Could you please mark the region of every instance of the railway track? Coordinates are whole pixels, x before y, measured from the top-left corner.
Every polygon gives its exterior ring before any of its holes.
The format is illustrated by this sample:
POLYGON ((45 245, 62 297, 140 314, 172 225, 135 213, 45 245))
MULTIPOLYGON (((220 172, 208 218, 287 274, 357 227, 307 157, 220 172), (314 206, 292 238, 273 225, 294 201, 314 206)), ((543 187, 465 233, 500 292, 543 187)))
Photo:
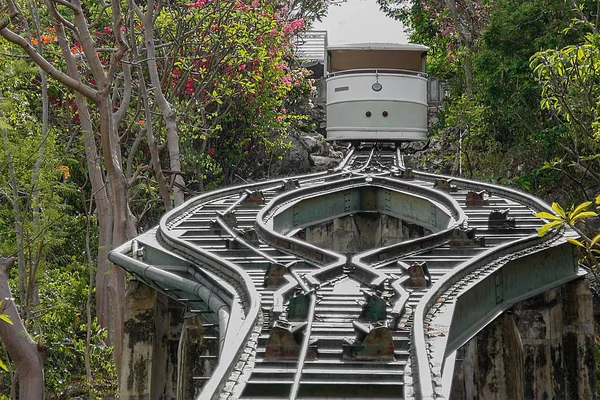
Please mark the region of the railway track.
MULTIPOLYGON (((159 227, 136 240, 133 256, 127 243, 110 257, 147 283, 188 304, 191 312, 207 307, 215 312, 205 320, 220 343, 220 352, 214 351, 215 369, 211 376, 196 377, 203 391, 198 398, 279 399, 325 398, 337 399, 440 398, 448 397, 455 350, 497 313, 474 317, 479 324, 453 331, 462 322, 455 312, 458 298, 517 258, 554 247, 564 242, 564 231, 538 239, 536 230, 544 223, 531 214, 551 209, 535 198, 507 188, 410 170, 404 166, 400 151, 390 144, 363 144, 353 149, 338 167, 327 172, 224 189, 204 195, 163 217, 159 227), (164 253, 182 265, 166 268, 163 260, 149 267, 152 251, 164 253), (138 245, 151 250, 139 256, 138 245)), ((561 280, 573 279, 579 272, 575 271, 561 280)), ((496 308, 507 307, 502 298, 496 308)))

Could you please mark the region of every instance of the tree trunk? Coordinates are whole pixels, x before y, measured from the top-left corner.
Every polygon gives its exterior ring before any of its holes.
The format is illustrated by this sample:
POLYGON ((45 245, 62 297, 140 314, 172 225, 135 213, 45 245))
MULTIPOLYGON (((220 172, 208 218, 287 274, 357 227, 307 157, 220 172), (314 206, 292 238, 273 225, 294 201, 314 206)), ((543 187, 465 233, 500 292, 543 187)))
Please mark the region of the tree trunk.
POLYGON ((0 298, 4 299, 2 302, 2 313, 8 316, 11 320, 13 325, 0 321, 0 339, 4 345, 16 367, 16 372, 19 385, 19 400, 39 400, 44 398, 44 391, 43 362, 44 357, 38 346, 32 339, 27 332, 12 300, 6 300, 12 298, 12 294, 8 283, 9 277, 9 271, 14 263, 14 259, 0 256, 0 298))
POLYGON ((175 174, 171 179, 175 184, 173 188, 175 208, 184 202, 184 193, 183 189, 184 183, 181 173, 181 160, 176 118, 176 111, 172 105, 168 102, 162 90, 162 84, 159 77, 156 61, 156 53, 153 34, 153 9, 150 5, 145 16, 144 27, 144 36, 147 54, 147 64, 156 103, 158 104, 165 122, 167 134, 167 142, 169 154, 170 170, 175 174))

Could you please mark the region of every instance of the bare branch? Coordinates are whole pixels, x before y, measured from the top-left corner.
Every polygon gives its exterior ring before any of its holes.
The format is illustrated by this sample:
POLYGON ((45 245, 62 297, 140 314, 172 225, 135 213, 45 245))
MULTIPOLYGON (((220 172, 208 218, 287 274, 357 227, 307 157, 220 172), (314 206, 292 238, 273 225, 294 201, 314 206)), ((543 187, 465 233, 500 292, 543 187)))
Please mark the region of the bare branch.
POLYGON ((67 7, 75 11, 77 11, 77 8, 71 3, 65 0, 51 0, 53 3, 62 5, 67 7))
POLYGON ((88 27, 88 29, 92 29, 96 28, 101 19, 104 14, 104 13, 110 6, 111 5, 103 4, 101 9, 95 21, 91 23, 88 27))
POLYGON ((0 35, 9 41, 22 47, 35 63, 45 72, 61 83, 70 88, 77 91, 86 97, 97 102, 98 96, 98 91, 85 84, 70 77, 61 71, 58 70, 41 55, 37 52, 35 48, 28 43, 24 38, 8 29, 6 28, 0 30, 0 35))

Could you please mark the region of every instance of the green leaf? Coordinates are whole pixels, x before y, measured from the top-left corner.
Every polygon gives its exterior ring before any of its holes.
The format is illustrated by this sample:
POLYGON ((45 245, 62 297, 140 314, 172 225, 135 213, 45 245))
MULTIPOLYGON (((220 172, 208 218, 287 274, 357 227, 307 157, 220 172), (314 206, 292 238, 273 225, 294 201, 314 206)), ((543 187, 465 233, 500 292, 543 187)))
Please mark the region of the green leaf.
POLYGON ((579 241, 575 239, 569 238, 567 238, 567 241, 570 243, 580 247, 585 248, 585 245, 579 241))
POLYGON ((599 240, 600 242, 600 234, 597 234, 592 240, 590 244, 590 247, 592 247, 598 243, 599 240))
POLYGON ((558 203, 554 202, 552 204, 552 209, 559 215, 564 219, 567 219, 565 211, 563 209, 558 203))
POLYGON ((593 202, 589 201, 583 203, 578 206, 570 213, 569 218, 571 218, 571 219, 577 215, 581 212, 589 207, 592 203, 593 202))
POLYGON ((549 221, 561 220, 561 218, 547 212, 539 212, 535 214, 534 215, 534 216, 542 219, 551 220, 549 221))
POLYGON ((587 212, 583 212, 577 215, 569 221, 572 223, 576 222, 576 221, 581 219, 588 218, 596 217, 598 213, 590 211, 585 211, 587 212))
POLYGON ((0 320, 2 320, 11 325, 13 325, 13 323, 12 321, 7 315, 0 313, 0 320))
POLYGON ((543 237, 550 229, 560 227, 563 223, 563 221, 559 220, 557 221, 553 221, 546 224, 541 227, 538 231, 538 235, 539 237, 543 237))
POLYGON ((8 368, 4 362, 0 359, 0 368, 6 371, 8 371, 8 368))

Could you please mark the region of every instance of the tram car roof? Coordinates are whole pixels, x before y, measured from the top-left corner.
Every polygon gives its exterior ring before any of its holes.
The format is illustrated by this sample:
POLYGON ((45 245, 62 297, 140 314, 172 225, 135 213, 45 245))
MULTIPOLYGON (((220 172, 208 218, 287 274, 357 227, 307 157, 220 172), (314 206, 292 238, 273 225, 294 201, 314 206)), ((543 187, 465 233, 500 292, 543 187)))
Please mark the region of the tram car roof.
POLYGON ((427 46, 416 44, 380 43, 356 43, 354 44, 347 44, 330 46, 327 48, 328 60, 328 72, 336 72, 357 69, 395 69, 416 71, 421 72, 425 72, 425 58, 429 49, 427 46))

